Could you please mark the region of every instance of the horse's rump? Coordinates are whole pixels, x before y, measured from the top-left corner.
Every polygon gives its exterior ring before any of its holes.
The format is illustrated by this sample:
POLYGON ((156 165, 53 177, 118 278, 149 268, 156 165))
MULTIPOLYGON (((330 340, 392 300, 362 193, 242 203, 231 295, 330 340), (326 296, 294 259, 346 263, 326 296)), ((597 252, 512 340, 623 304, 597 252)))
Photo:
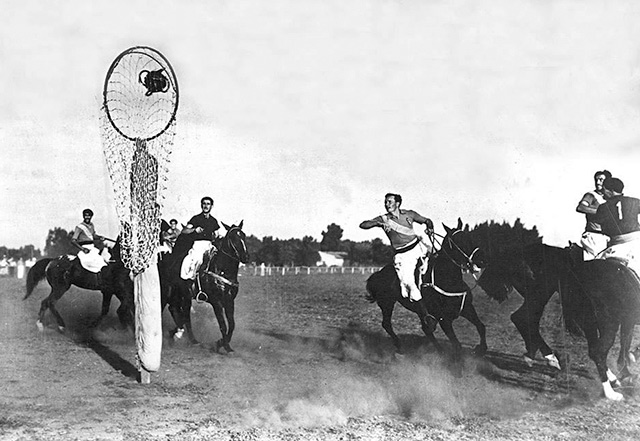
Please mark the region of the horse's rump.
POLYGON ((638 278, 632 270, 616 259, 596 259, 574 266, 568 289, 561 293, 563 300, 563 313, 566 323, 575 323, 582 327, 601 316, 607 316, 619 321, 631 320, 635 323, 640 321, 640 284, 638 278))
POLYGON ((368 278, 366 284, 366 289, 368 293, 365 297, 371 303, 387 300, 396 300, 400 294, 399 280, 395 269, 392 264, 388 264, 368 278))

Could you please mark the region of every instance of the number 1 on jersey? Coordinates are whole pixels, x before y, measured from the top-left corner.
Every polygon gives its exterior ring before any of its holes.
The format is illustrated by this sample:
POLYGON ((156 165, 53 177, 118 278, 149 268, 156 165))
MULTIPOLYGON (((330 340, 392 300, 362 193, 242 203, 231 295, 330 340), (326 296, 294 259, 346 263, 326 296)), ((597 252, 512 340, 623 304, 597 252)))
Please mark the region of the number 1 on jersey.
POLYGON ((616 204, 617 209, 618 213, 618 217, 621 222, 623 219, 622 209, 621 205, 621 201, 618 201, 616 204))

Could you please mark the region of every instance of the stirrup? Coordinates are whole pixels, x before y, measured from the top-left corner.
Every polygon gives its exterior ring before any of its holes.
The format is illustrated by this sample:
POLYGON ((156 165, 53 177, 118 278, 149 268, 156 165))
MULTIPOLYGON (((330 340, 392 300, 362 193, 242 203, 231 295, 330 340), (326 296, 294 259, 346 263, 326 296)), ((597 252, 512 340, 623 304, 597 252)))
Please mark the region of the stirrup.
POLYGON ((208 296, 204 291, 200 290, 194 297, 197 303, 203 303, 208 301, 208 296))

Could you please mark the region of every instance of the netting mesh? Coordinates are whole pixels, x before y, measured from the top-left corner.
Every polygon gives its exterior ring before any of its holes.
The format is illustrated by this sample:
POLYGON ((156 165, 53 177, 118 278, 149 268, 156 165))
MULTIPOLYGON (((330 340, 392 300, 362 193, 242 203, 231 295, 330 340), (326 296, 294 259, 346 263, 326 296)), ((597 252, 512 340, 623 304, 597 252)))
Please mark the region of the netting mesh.
POLYGON ((148 48, 134 48, 122 54, 113 64, 105 80, 104 103, 100 113, 100 125, 103 148, 112 184, 118 217, 120 222, 121 254, 125 266, 136 274, 146 270, 159 243, 160 220, 168 172, 169 157, 172 149, 175 132, 175 113, 177 106, 177 85, 171 68, 161 55, 148 48), (167 84, 162 84, 162 78, 154 77, 153 81, 144 81, 149 73, 162 70, 167 84))

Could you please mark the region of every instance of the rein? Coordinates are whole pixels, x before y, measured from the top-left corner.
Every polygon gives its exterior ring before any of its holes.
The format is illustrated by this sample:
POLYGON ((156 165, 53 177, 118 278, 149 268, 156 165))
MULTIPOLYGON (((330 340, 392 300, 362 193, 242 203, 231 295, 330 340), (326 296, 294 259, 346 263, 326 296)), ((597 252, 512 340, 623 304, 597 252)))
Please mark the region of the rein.
MULTIPOLYGON (((478 287, 479 279, 473 269, 474 265, 473 260, 473 256, 479 251, 479 247, 474 248, 470 255, 467 255, 465 251, 460 248, 453 239, 453 236, 458 233, 462 232, 462 230, 454 230, 449 236, 443 236, 435 232, 429 236, 433 247, 438 251, 443 251, 447 258, 454 264, 459 267, 463 271, 471 272, 475 282, 474 286, 469 289, 472 290, 478 287), (436 237, 444 240, 446 238, 450 248, 455 248, 467 260, 466 264, 458 263, 449 253, 446 248, 443 250, 443 241, 438 241, 436 237)), ((436 286, 434 278, 433 267, 432 269, 432 277, 433 283, 425 285, 431 286, 431 287, 443 295, 452 296, 466 295, 466 292, 462 293, 449 293, 436 286)), ((464 297, 462 303, 464 305, 464 297)))
POLYGON ((448 258, 448 259, 462 270, 465 270, 473 272, 471 268, 473 267, 473 257, 478 250, 479 252, 479 248, 477 247, 468 255, 457 245, 453 239, 454 235, 463 231, 459 230, 454 230, 450 236, 443 236, 439 234, 434 232, 433 235, 429 236, 432 243, 434 249, 437 249, 436 245, 440 246, 438 251, 443 251, 448 258), (443 243, 438 241, 433 237, 437 236, 442 239, 446 239, 449 244, 450 248, 455 248, 467 260, 466 264, 462 264, 457 262, 449 253, 446 249, 443 250, 443 243))

